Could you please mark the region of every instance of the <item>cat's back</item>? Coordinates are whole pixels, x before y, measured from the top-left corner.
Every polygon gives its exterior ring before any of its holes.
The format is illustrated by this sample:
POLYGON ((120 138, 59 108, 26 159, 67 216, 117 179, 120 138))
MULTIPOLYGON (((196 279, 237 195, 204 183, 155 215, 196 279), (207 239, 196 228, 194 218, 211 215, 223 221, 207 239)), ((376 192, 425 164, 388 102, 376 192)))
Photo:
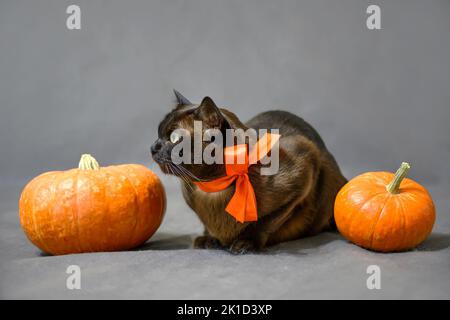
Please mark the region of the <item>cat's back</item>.
POLYGON ((256 129, 279 129, 280 134, 285 137, 295 135, 300 135, 304 136, 316 144, 319 149, 326 149, 324 142, 317 131, 308 123, 300 117, 287 111, 275 110, 261 113, 246 122, 246 126, 256 129))

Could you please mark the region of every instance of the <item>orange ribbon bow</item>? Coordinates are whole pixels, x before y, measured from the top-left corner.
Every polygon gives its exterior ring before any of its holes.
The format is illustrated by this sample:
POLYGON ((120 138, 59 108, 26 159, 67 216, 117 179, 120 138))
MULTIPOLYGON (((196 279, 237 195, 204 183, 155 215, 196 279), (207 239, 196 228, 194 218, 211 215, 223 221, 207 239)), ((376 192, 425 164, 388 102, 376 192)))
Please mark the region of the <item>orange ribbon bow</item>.
POLYGON ((216 192, 224 190, 236 180, 235 192, 230 200, 225 210, 238 221, 242 223, 248 221, 257 221, 257 205, 254 190, 248 176, 248 167, 265 157, 268 153, 279 140, 280 135, 267 133, 255 144, 250 153, 247 150, 247 144, 243 144, 227 147, 224 149, 226 176, 211 181, 203 182, 194 182, 202 191, 209 192, 216 192))

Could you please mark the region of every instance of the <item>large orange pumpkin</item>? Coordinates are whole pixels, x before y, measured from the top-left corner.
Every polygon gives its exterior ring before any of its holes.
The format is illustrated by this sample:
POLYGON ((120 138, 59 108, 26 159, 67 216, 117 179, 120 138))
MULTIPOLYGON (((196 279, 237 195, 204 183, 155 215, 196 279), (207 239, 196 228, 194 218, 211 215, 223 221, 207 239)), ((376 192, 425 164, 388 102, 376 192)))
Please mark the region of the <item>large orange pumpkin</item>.
POLYGON ((435 221, 435 208, 431 197, 424 187, 412 180, 405 177, 410 167, 408 163, 402 163, 400 169, 394 174, 387 172, 370 172, 357 176, 346 184, 339 192, 335 201, 335 210, 334 214, 337 227, 340 232, 345 238, 362 247, 376 251, 385 252, 390 252, 407 250, 415 247, 426 239, 431 232, 435 221))
POLYGON ((19 200, 20 222, 28 238, 38 247, 45 252, 56 255, 74 253, 124 250, 136 247, 145 242, 158 228, 164 215, 166 199, 164 189, 158 177, 151 171, 142 165, 134 164, 100 167, 95 159, 89 155, 82 155, 78 168, 65 171, 55 171, 42 174, 35 178, 26 185, 19 200))

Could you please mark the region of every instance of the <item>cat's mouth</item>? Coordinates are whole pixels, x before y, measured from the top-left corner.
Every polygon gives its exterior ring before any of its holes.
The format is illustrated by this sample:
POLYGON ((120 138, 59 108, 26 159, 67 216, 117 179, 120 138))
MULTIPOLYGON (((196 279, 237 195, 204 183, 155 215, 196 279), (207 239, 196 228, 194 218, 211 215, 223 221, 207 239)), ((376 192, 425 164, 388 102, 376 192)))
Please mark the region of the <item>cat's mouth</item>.
POLYGON ((162 163, 158 163, 160 167, 162 172, 166 174, 170 174, 173 175, 178 176, 177 171, 177 166, 172 163, 168 162, 164 162, 162 163))
POLYGON ((158 164, 161 170, 164 174, 169 174, 176 175, 177 169, 178 166, 170 161, 170 160, 160 158, 158 155, 152 155, 153 160, 158 164))

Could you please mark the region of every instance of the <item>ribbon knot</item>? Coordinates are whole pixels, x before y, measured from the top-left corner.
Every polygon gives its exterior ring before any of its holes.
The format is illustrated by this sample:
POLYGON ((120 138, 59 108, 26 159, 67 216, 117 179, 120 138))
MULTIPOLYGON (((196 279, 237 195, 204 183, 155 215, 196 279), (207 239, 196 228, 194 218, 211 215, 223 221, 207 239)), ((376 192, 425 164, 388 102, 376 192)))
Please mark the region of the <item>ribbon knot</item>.
POLYGON ((226 176, 211 181, 203 182, 194 182, 202 191, 209 192, 216 192, 224 190, 235 181, 235 192, 227 205, 225 210, 237 220, 242 223, 246 221, 257 221, 257 205, 254 190, 248 175, 248 170, 249 166, 257 162, 267 155, 279 139, 281 135, 275 134, 265 134, 256 144, 249 155, 247 144, 243 144, 227 147, 224 150, 226 176))

